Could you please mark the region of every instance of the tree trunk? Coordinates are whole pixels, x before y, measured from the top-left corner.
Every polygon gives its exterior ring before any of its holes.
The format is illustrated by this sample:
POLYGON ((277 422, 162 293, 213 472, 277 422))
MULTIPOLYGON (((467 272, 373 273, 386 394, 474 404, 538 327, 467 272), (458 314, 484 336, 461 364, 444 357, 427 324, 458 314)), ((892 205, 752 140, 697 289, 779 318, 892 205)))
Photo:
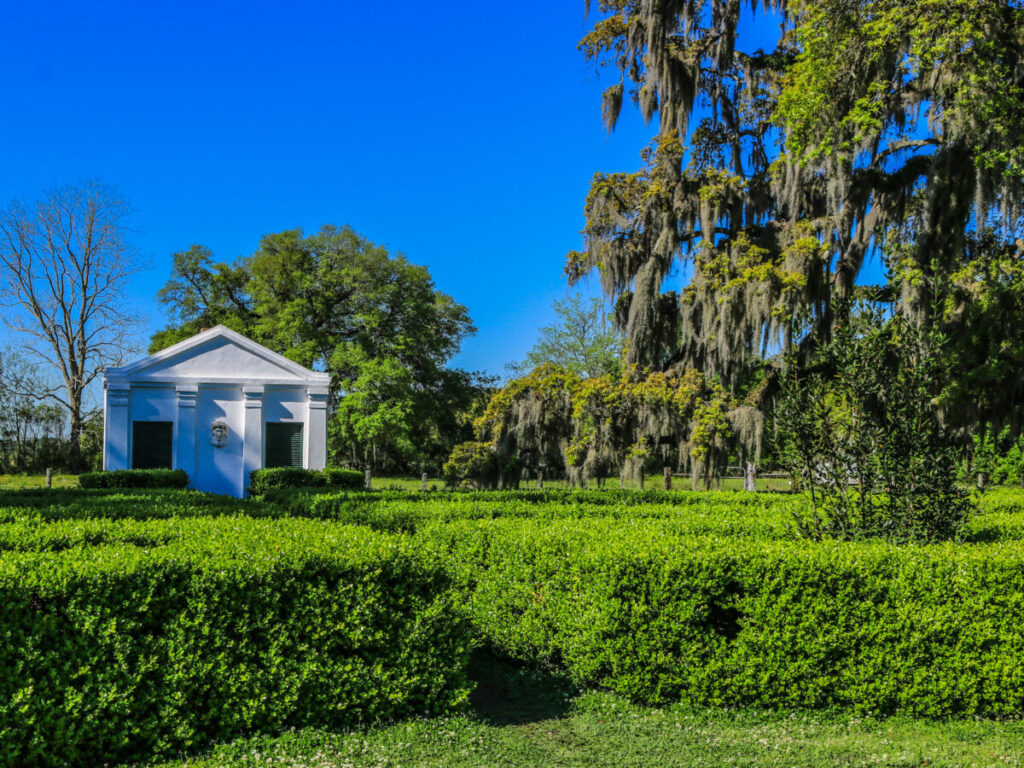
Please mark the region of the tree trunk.
POLYGON ((744 490, 750 492, 756 492, 756 468, 753 462, 748 461, 746 464, 746 468, 744 480, 744 490))
POLYGON ((671 467, 667 466, 663 467, 664 487, 664 491, 670 491, 672 487, 672 482, 671 467))
POLYGON ((544 473, 543 469, 537 469, 537 489, 542 491, 544 483, 544 473))
POLYGON ((81 392, 69 392, 70 418, 69 457, 69 466, 72 473, 76 474, 82 471, 81 443, 82 427, 82 415, 81 392))
POLYGON ((643 468, 641 468, 638 473, 638 480, 639 490, 642 491, 645 489, 645 476, 643 468))
POLYGON ((52 468, 48 467, 47 466, 45 474, 45 487, 48 489, 52 488, 52 468))

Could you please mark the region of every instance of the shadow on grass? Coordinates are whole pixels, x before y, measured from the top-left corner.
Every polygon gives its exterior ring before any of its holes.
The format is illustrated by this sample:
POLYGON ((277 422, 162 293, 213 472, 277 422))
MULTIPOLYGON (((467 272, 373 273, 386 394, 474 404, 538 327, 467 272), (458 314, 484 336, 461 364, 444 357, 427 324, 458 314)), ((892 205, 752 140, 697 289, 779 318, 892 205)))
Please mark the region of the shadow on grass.
POLYGON ((473 655, 468 670, 470 679, 476 686, 470 697, 471 710, 484 722, 499 726, 524 724, 561 717, 567 713, 574 698, 579 692, 564 673, 527 666, 502 658, 486 650, 480 650, 473 655))

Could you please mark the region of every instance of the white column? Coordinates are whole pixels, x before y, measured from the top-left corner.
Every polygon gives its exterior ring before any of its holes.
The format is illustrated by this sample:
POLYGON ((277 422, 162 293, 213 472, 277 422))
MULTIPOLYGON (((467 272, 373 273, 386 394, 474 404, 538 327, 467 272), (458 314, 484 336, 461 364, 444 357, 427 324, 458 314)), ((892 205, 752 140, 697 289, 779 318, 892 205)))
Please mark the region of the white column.
POLYGON ((263 385, 246 385, 242 387, 244 404, 243 447, 242 475, 240 479, 240 495, 248 495, 250 473, 262 467, 263 417, 262 409, 263 403, 264 389, 263 385))
POLYGON ((108 383, 105 394, 104 449, 104 470, 130 469, 129 440, 129 431, 130 427, 129 416, 130 385, 126 382, 108 383))
POLYGON ((328 387, 307 387, 308 416, 305 431, 305 467, 309 469, 318 470, 326 467, 327 457, 327 407, 328 387))
POLYGON ((196 467, 196 430, 198 386, 184 384, 176 386, 177 400, 177 406, 175 414, 174 441, 174 468, 184 470, 189 477, 189 486, 193 485, 196 467))

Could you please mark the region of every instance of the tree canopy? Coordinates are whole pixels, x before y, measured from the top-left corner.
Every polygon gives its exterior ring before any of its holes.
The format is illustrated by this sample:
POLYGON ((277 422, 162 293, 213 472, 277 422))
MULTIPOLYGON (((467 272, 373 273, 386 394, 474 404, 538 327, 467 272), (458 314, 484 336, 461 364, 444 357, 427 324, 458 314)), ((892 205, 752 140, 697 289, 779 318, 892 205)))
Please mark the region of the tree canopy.
POLYGON ((439 465, 468 426, 468 413, 477 394, 474 375, 445 367, 464 339, 475 331, 466 308, 435 288, 428 270, 365 239, 349 227, 326 226, 309 237, 298 229, 265 235, 253 256, 217 263, 209 250, 197 245, 174 255, 173 274, 158 296, 170 309, 172 325, 154 336, 150 351, 157 351, 212 325, 223 323, 303 365, 332 373, 330 452, 334 462, 378 468, 405 469, 430 463, 439 465))
POLYGON ((658 136, 643 153, 643 167, 635 173, 596 174, 586 202, 585 251, 569 253, 567 270, 572 281, 596 268, 607 295, 623 303, 628 362, 659 368, 678 363, 720 376, 733 389, 751 360, 782 348, 809 349, 827 339, 872 254, 883 253, 901 232, 899 270, 919 277, 901 281, 896 310, 922 322, 932 318, 939 287, 949 286, 963 266, 970 243, 987 240, 1018 258, 1024 151, 1024 9, 1015 0, 601 0, 600 17, 579 45, 585 56, 618 75, 604 95, 605 123, 612 130, 627 94, 648 120, 658 116, 658 136), (781 31, 770 50, 751 50, 741 36, 740 17, 757 12, 773 15, 781 31), (680 261, 692 269, 692 279, 678 292, 663 289, 680 261))
POLYGON ((607 374, 618 375, 623 371, 623 336, 602 300, 597 298, 586 298, 579 294, 573 294, 562 300, 555 300, 554 307, 558 322, 540 329, 540 337, 522 362, 507 365, 508 369, 518 375, 525 375, 538 366, 549 364, 561 367, 585 378, 607 374))

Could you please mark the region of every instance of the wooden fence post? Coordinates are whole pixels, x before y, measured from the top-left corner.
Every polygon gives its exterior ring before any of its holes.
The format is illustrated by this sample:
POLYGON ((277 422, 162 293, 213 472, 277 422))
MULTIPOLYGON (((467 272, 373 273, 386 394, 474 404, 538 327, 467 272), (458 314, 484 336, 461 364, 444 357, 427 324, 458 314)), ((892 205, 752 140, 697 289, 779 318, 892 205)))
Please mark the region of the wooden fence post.
POLYGON ((52 488, 52 468, 48 467, 47 466, 45 474, 45 487, 48 489, 52 488))
POLYGON ((664 482, 664 491, 670 491, 672 487, 672 481, 671 466, 664 466, 663 470, 664 482))
POLYGON ((372 470, 368 468, 365 470, 364 481, 365 486, 366 490, 372 490, 372 470))
POLYGON ((537 489, 539 490, 543 489, 544 481, 544 472, 543 468, 538 468, 537 473, 537 489))
POLYGON ((428 472, 423 472, 421 476, 421 491, 427 491, 428 476, 428 472))

